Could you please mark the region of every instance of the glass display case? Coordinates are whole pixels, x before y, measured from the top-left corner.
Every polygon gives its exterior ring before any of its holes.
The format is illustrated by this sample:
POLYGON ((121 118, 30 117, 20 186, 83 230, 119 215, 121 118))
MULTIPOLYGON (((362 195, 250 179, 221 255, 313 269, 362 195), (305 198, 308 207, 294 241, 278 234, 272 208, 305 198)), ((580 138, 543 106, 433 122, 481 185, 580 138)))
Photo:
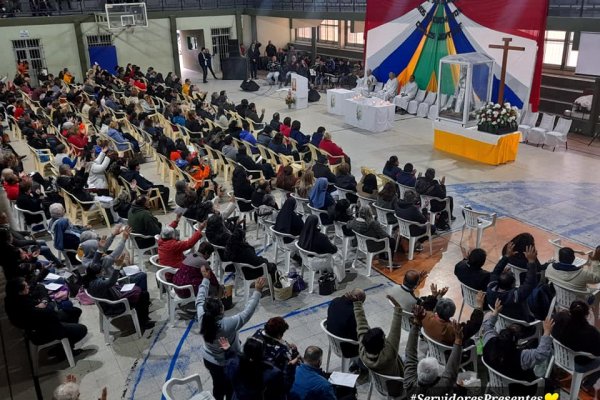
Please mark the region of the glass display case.
POLYGON ((469 127, 477 125, 475 111, 491 100, 493 69, 493 60, 485 54, 473 52, 447 56, 440 59, 437 103, 438 119, 459 124, 464 127, 469 127))

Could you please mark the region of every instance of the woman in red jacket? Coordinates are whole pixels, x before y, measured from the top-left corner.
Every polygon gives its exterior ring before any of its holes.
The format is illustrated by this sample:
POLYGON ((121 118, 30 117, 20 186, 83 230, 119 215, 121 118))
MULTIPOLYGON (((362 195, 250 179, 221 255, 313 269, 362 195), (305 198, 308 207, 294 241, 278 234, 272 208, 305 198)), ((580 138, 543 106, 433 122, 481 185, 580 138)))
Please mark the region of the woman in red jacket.
POLYGON ((162 228, 162 229, 158 243, 158 258, 161 265, 178 268, 185 258, 184 252, 194 247, 198 241, 202 238, 202 231, 206 225, 206 221, 199 225, 199 229, 193 233, 191 237, 187 240, 177 240, 175 229, 177 226, 180 218, 179 214, 177 218, 170 226, 162 228))
POLYGON ((319 145, 319 148, 329 153, 333 157, 329 157, 329 164, 337 164, 341 162, 341 159, 336 157, 344 156, 346 162, 350 164, 350 158, 344 153, 343 149, 333 142, 330 132, 325 132, 321 141, 319 145))

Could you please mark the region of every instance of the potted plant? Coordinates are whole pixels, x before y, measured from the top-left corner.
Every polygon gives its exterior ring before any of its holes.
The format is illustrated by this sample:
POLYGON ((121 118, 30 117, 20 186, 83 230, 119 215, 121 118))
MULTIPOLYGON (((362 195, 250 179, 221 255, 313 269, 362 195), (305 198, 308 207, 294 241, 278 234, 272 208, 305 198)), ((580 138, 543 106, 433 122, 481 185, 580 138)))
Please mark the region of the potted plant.
POLYGON ((287 95, 285 99, 285 102, 288 107, 288 109, 291 109, 292 105, 296 103, 296 99, 291 90, 289 90, 287 95))
POLYGON ((500 135, 516 131, 519 127, 517 122, 519 115, 518 109, 507 102, 502 105, 489 102, 478 110, 475 113, 477 120, 478 130, 481 131, 500 135))

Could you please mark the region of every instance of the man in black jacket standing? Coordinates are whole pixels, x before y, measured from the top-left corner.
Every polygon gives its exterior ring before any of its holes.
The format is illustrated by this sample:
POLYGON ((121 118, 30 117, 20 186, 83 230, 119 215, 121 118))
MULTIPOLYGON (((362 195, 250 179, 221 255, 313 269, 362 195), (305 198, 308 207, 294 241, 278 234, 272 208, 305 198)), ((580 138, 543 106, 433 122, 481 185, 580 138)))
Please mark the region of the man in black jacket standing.
POLYGON ((198 61, 202 69, 203 73, 203 83, 207 83, 208 69, 210 71, 214 79, 218 79, 215 74, 212 68, 212 56, 207 48, 203 47, 198 55, 198 61))

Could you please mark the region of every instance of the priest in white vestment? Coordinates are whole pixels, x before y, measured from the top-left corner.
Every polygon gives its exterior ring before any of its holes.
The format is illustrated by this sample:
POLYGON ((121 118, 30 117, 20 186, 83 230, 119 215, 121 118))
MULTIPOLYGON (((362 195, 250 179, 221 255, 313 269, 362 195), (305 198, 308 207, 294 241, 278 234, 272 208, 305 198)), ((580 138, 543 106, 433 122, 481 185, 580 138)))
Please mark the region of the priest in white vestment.
POLYGON ((402 88, 399 94, 400 97, 406 97, 410 100, 414 99, 417 93, 418 89, 418 87, 415 81, 415 79, 414 75, 411 75, 408 82, 402 88))
POLYGON ((398 91, 398 81, 395 74, 392 72, 390 72, 388 81, 385 84, 382 90, 378 92, 377 96, 384 100, 389 101, 393 100, 396 96, 398 91))

